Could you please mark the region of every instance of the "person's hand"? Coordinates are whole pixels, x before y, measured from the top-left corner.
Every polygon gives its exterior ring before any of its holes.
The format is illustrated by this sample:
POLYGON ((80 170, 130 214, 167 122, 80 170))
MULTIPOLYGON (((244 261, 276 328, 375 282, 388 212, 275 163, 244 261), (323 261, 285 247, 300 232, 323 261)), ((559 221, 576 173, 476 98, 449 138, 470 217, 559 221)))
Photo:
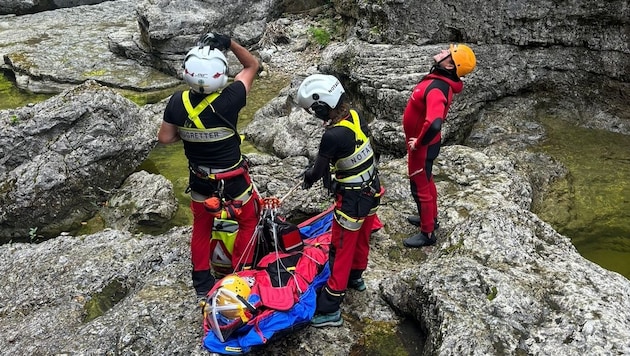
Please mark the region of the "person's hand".
POLYGON ((307 190, 311 188, 313 184, 313 183, 309 181, 305 178, 302 184, 302 188, 303 190, 307 190))
POLYGON ((416 146, 417 138, 410 138, 408 142, 408 147, 411 151, 415 151, 416 150, 416 146))
POLYGON ((314 182, 310 179, 310 170, 307 169, 303 174, 302 174, 304 178, 303 177, 302 189, 306 190, 311 188, 314 182))
POLYGON ((201 36, 197 44, 200 46, 208 46, 214 49, 218 49, 221 51, 223 51, 230 48, 231 44, 231 39, 229 36, 212 32, 208 32, 207 34, 201 36))

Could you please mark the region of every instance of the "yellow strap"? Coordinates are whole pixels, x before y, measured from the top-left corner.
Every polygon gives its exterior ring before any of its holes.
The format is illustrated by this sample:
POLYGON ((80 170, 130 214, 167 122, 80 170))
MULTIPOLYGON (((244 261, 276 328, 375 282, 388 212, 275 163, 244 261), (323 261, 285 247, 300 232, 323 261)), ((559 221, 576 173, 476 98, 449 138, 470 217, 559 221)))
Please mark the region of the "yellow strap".
MULTIPOLYGON (((350 129, 355 135, 356 144, 355 145, 354 151, 351 155, 338 159, 333 168, 335 173, 352 169, 361 165, 368 159, 373 156, 373 152, 371 148, 370 141, 361 128, 358 114, 353 110, 349 110, 353 120, 354 121, 342 120, 334 126, 341 126, 350 129), (362 153, 363 158, 359 161, 356 156, 362 153), (360 145, 359 142, 363 142, 360 145)), ((355 176, 359 176, 372 169, 372 165, 360 173, 343 179, 343 180, 338 179, 339 182, 351 182, 355 176)))
POLYGON ((358 231, 361 227, 365 219, 360 217, 359 219, 351 217, 340 210, 335 209, 333 215, 336 221, 344 228, 348 230, 354 231, 358 231))
POLYGON ((182 100, 185 108, 188 114, 188 118, 193 122, 196 128, 201 129, 205 129, 205 127, 199 118, 199 114, 209 106, 214 113, 214 109, 211 104, 220 94, 220 92, 215 92, 205 97, 197 106, 193 108, 189 96, 190 92, 187 90, 182 93, 182 100))
POLYGON ((355 133, 355 138, 364 142, 367 142, 367 136, 363 132, 360 125, 360 121, 357 114, 355 110, 350 110, 351 115, 353 120, 352 121, 346 120, 342 120, 333 126, 340 126, 347 127, 355 133))

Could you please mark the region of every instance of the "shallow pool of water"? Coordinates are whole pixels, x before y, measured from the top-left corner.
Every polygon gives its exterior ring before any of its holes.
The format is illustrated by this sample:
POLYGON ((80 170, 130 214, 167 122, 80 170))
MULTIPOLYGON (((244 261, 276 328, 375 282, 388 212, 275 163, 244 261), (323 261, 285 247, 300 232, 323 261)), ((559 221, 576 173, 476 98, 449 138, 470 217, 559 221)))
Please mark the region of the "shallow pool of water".
POLYGON ((549 196, 535 212, 544 220, 548 222, 560 233, 570 238, 580 253, 586 258, 610 270, 615 271, 630 279, 630 136, 594 129, 581 128, 567 121, 548 116, 539 118, 547 130, 548 138, 539 148, 563 163, 569 169, 568 185, 565 181, 557 184, 549 196))
POLYGON ((15 84, 4 72, 0 72, 0 109, 9 109, 24 106, 30 103, 36 103, 48 99, 54 95, 48 94, 35 94, 18 89, 15 84))

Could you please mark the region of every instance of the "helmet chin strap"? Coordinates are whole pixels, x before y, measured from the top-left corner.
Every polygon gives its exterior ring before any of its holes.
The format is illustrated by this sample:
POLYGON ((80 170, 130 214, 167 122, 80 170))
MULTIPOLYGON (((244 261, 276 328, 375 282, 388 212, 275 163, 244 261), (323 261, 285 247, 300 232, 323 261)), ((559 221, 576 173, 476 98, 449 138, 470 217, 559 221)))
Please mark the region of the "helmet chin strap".
MULTIPOLYGON (((433 66, 434 67, 440 68, 446 71, 450 71, 452 70, 441 65, 444 61, 450 58, 452 58, 452 55, 450 54, 447 56, 446 56, 439 61, 435 62, 433 66)), ((453 69, 455 69, 455 65, 453 61, 453 69)))
POLYGON ((446 56, 439 61, 438 62, 437 61, 435 65, 439 65, 441 63, 445 60, 449 58, 452 58, 452 56, 449 52, 449 55, 446 56))
POLYGON ((431 67, 430 72, 431 73, 437 72, 455 81, 460 81, 460 79, 457 74, 456 68, 454 67, 451 69, 447 69, 443 67, 439 66, 439 62, 437 63, 436 63, 431 67))

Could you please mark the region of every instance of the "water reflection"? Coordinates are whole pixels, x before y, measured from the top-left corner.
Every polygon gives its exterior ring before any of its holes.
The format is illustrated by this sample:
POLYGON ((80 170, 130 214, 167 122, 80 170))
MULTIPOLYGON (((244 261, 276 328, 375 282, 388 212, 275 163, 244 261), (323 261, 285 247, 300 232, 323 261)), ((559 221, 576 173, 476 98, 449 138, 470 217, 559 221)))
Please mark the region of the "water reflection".
POLYGON ((574 245, 583 256, 605 268, 619 273, 630 279, 630 210, 630 136, 594 129, 585 129, 554 117, 547 116, 540 119, 548 134, 548 138, 540 148, 568 167, 570 184, 562 183, 556 184, 549 196, 535 213, 550 224, 560 233, 571 238, 574 245))

